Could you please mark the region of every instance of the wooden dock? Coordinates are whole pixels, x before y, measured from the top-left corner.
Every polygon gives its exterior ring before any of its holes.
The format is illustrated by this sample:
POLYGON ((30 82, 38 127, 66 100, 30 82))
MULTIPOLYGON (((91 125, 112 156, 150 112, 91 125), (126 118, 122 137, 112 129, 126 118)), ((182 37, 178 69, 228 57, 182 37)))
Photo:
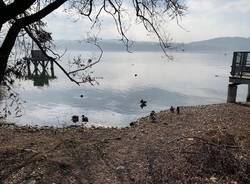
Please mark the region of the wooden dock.
POLYGON ((244 84, 248 85, 248 94, 246 100, 248 102, 250 102, 250 52, 235 52, 234 51, 232 64, 231 69, 231 73, 230 71, 231 76, 229 78, 228 92, 227 101, 229 103, 234 103, 236 102, 237 92, 238 85, 244 84))
POLYGON ((34 82, 34 86, 40 86, 49 85, 49 80, 55 79, 56 77, 54 73, 54 68, 53 61, 49 60, 40 50, 32 50, 31 53, 31 57, 25 59, 27 63, 27 79, 33 80, 34 82))

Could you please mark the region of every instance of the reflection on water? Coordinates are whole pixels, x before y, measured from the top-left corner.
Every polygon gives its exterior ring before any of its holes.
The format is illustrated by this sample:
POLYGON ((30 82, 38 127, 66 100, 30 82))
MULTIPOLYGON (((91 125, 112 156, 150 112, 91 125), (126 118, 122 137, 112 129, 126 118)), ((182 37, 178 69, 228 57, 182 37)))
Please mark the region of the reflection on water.
POLYGON ((34 61, 28 61, 27 64, 27 74, 26 79, 31 80, 33 81, 33 85, 35 86, 39 86, 41 87, 45 85, 49 86, 49 80, 57 79, 54 73, 54 70, 53 61, 38 61, 40 62, 34 61), (47 66, 50 65, 50 68, 47 66))
POLYGON ((53 61, 49 60, 48 59, 40 50, 32 50, 31 53, 31 57, 29 58, 25 57, 25 62, 27 66, 28 67, 24 67, 27 68, 27 76, 25 76, 26 79, 31 80, 33 81, 33 85, 35 86, 39 86, 41 87, 45 85, 49 86, 49 80, 52 80, 56 78, 55 74, 54 73, 54 65, 53 61))
MULTIPOLYGON (((52 72, 50 67, 45 73, 41 71, 36 73, 34 69, 30 69, 30 74, 36 76, 43 73, 47 76, 46 80, 41 80, 33 83, 29 80, 21 82, 21 87, 16 86, 16 89, 27 103, 24 104, 25 112, 21 118, 15 118, 9 119, 20 124, 32 124, 62 126, 71 124, 71 119, 72 115, 86 115, 90 121, 89 125, 118 126, 126 126, 131 122, 142 116, 147 115, 153 110, 158 111, 167 109, 171 106, 196 105, 202 104, 221 103, 226 102, 228 79, 231 62, 231 55, 226 56, 222 53, 208 53, 204 54, 194 53, 172 53, 174 57, 174 61, 168 61, 159 53, 140 52, 136 53, 117 52, 113 53, 106 52, 101 62, 92 69, 97 77, 102 76, 103 80, 99 81, 100 85, 92 86, 88 84, 78 86, 70 82, 61 71, 56 68, 52 72), (50 81, 50 87, 37 88, 32 85, 37 84, 41 86, 47 83, 52 78, 56 80, 50 81), (141 109, 141 99, 147 101, 147 106, 141 109), (55 76, 54 72, 56 72, 57 78, 51 76, 55 76)), ((244 100, 246 94, 244 90, 239 90, 239 100, 244 100)), ((79 54, 71 52, 64 59, 65 62, 74 55, 79 54)), ((30 77, 31 80, 37 80, 37 77, 30 77)))

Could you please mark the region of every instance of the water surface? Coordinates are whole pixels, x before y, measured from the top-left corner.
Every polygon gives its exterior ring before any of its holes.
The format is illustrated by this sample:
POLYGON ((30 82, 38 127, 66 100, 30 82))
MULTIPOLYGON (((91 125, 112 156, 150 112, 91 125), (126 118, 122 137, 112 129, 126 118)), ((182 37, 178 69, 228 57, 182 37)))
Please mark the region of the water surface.
MULTIPOLYGON (((159 52, 137 52, 133 53, 121 52, 105 52, 101 62, 94 66, 91 70, 98 79, 99 85, 95 85, 85 84, 78 86, 68 80, 65 76, 59 69, 55 67, 55 73, 56 79, 48 80, 49 84, 42 87, 33 86, 34 82, 32 80, 20 81, 21 86, 16 86, 16 90, 20 93, 20 97, 25 101, 24 105, 24 113, 22 117, 17 118, 9 117, 10 120, 19 124, 64 126, 71 125, 71 115, 86 115, 89 119, 89 125, 115 126, 119 127, 128 125, 130 122, 148 114, 153 110, 158 111, 167 109, 171 106, 181 106, 220 103, 226 102, 228 80, 232 58, 231 54, 224 55, 224 53, 169 53, 174 57, 174 61, 169 61, 159 52), (142 109, 139 103, 141 99, 147 100, 147 106, 142 109)), ((244 101, 246 96, 246 87, 244 86, 239 88, 238 100, 244 101)), ((70 51, 63 59, 65 63, 74 55, 79 53, 84 55, 84 53, 70 51)))

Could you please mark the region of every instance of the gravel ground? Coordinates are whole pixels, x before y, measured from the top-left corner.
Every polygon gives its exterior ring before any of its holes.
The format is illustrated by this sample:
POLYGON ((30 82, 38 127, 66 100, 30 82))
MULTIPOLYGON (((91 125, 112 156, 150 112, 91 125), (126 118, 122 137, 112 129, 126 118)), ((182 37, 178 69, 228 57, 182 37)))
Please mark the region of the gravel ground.
POLYGON ((151 183, 155 184, 168 183, 250 183, 250 104, 217 104, 213 105, 186 107, 180 107, 180 113, 173 113, 168 110, 156 113, 133 122, 130 127, 120 129, 95 127, 90 128, 82 127, 73 127, 57 129, 45 127, 40 128, 32 127, 20 127, 4 123, 0 123, 0 183, 27 184, 44 183, 48 184, 87 183, 107 184, 124 183, 151 183))

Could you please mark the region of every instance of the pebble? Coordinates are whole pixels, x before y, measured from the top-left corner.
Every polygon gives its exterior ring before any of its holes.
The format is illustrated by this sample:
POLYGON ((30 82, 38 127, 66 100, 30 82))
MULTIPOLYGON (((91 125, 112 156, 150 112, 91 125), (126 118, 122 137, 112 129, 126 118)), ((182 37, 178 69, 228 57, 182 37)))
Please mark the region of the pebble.
POLYGON ((118 170, 124 170, 126 168, 123 166, 119 166, 115 169, 118 170))
POLYGON ((209 178, 211 179, 210 180, 215 183, 217 179, 217 178, 213 176, 209 178))

